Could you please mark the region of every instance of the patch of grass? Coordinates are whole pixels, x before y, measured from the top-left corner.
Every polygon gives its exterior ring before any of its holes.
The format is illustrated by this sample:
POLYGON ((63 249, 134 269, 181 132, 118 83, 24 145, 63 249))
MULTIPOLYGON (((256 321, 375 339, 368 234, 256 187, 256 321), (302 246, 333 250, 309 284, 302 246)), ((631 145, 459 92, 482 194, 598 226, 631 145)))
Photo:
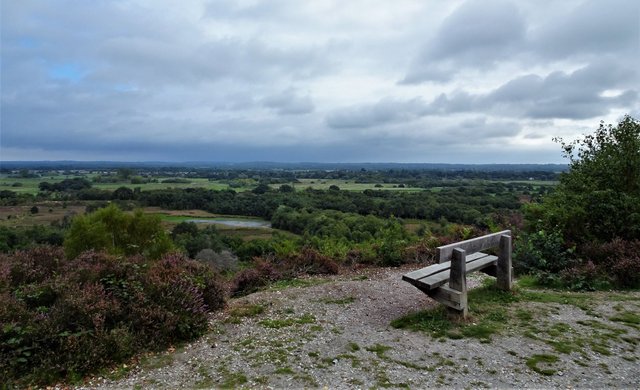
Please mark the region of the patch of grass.
POLYGON ((375 344, 374 346, 366 347, 364 349, 370 352, 374 352, 378 357, 382 359, 386 359, 385 352, 393 348, 380 344, 375 344))
POLYGON ((310 314, 304 314, 303 316, 296 318, 274 319, 268 319, 260 321, 259 324, 266 328, 278 329, 295 325, 310 324, 316 322, 316 318, 310 314))
POLYGON ((543 368, 538 365, 542 364, 549 365, 558 362, 559 358, 558 356, 549 354, 536 354, 527 359, 526 364, 529 368, 538 373, 542 375, 549 376, 556 374, 557 370, 549 368, 543 368))
POLYGON ((476 338, 483 342, 490 342, 491 336, 499 331, 499 326, 495 323, 484 322, 474 325, 470 325, 462 328, 462 335, 467 337, 476 338))
POLYGON ((590 345, 591 349, 595 352, 605 356, 609 356, 613 354, 611 352, 607 345, 601 344, 595 342, 591 342, 590 345))
POLYGON ((265 306, 258 304, 244 304, 246 305, 237 306, 233 308, 229 311, 229 317, 224 321, 227 323, 240 324, 243 318, 254 317, 260 315, 265 311, 265 306))
POLYGON ((611 321, 620 322, 624 323, 625 324, 640 325, 640 315, 637 315, 639 314, 627 311, 617 314, 617 315, 610 318, 611 321))
POLYGON ((362 281, 370 279, 367 277, 369 276, 363 275, 361 276, 355 277, 350 280, 355 281, 362 281))
POLYGON ((351 342, 347 346, 349 350, 355 352, 360 350, 360 346, 357 343, 351 342))
POLYGON ((520 294, 521 299, 524 300, 542 303, 555 303, 568 305, 572 305, 584 310, 589 310, 589 302, 592 298, 587 294, 560 292, 548 290, 542 291, 528 291, 522 291, 520 294))
POLYGON ((444 337, 453 325, 447 316, 446 309, 441 306, 434 309, 422 311, 404 316, 394 320, 390 323, 392 327, 400 329, 407 329, 417 331, 423 331, 429 333, 434 337, 444 337))

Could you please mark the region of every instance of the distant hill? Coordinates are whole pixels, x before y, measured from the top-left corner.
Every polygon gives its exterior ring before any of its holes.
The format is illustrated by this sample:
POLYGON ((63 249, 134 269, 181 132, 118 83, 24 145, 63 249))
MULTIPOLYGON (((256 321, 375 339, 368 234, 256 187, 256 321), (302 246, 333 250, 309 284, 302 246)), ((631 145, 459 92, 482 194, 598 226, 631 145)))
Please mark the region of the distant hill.
POLYGON ((426 170, 449 171, 534 171, 559 172, 567 170, 567 165, 563 164, 455 164, 433 163, 324 163, 308 162, 292 163, 270 162, 243 162, 239 163, 227 162, 159 162, 155 161, 141 162, 92 161, 1 161, 0 169, 74 169, 107 169, 127 167, 136 168, 203 168, 268 170, 272 169, 289 170, 386 170, 426 170))

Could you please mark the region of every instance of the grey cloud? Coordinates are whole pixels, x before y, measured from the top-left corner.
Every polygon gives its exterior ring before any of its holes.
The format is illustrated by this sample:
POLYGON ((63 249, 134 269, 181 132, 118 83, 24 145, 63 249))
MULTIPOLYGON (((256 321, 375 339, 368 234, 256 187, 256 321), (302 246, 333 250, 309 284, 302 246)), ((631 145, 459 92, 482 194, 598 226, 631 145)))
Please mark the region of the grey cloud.
POLYGON ((569 12, 557 15, 550 15, 547 22, 531 33, 532 49, 539 55, 549 58, 564 58, 574 55, 601 56, 611 53, 618 54, 623 51, 635 56, 637 61, 640 48, 640 2, 633 0, 591 0, 581 4, 569 12))
POLYGON ((293 115, 306 114, 311 112, 314 110, 314 106, 310 96, 307 95, 303 96, 299 95, 291 88, 280 93, 263 98, 263 105, 269 108, 276 110, 277 113, 281 115, 293 115))
POLYGON ((387 98, 385 98, 374 104, 354 106, 337 110, 329 114, 326 118, 326 123, 333 128, 367 128, 395 122, 405 122, 419 117, 425 115, 427 108, 426 104, 419 98, 403 101, 387 98))
POLYGON ((259 40, 245 41, 231 38, 211 41, 196 46, 190 45, 180 45, 138 37, 132 38, 117 37, 104 42, 102 52, 109 65, 96 74, 97 79, 123 80, 139 82, 144 81, 151 83, 193 83, 231 78, 249 82, 264 82, 279 76, 298 78, 305 78, 326 72, 330 65, 320 55, 321 49, 312 48, 298 49, 283 49, 269 46, 259 40))
POLYGON ((427 81, 448 81, 464 67, 488 67, 493 65, 498 61, 508 59, 524 40, 525 36, 526 22, 517 8, 511 3, 500 1, 467 1, 450 15, 443 23, 437 33, 435 39, 427 43, 420 54, 414 60, 401 83, 409 84, 427 81))
POLYGON ((620 66, 613 61, 599 61, 570 73, 554 72, 545 77, 532 74, 519 77, 504 84, 488 94, 472 95, 462 92, 448 96, 443 94, 432 101, 429 107, 435 112, 441 114, 487 110, 499 115, 514 117, 583 119, 597 117, 608 113, 611 109, 628 106, 638 100, 638 91, 626 88, 619 96, 609 97, 601 95, 608 89, 636 87, 637 74, 634 70, 620 66))

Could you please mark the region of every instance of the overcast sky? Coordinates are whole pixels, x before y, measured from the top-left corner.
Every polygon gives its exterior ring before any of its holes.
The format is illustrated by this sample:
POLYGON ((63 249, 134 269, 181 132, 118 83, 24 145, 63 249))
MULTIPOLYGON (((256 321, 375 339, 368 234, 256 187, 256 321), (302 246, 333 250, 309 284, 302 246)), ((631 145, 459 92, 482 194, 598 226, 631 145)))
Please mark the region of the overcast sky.
POLYGON ((219 161, 525 163, 563 163, 556 136, 572 139, 596 129, 600 122, 615 123, 626 113, 640 119, 640 2, 636 0, 554 1, 338 0, 334 1, 78 0, 1 0, 1 160, 219 161))

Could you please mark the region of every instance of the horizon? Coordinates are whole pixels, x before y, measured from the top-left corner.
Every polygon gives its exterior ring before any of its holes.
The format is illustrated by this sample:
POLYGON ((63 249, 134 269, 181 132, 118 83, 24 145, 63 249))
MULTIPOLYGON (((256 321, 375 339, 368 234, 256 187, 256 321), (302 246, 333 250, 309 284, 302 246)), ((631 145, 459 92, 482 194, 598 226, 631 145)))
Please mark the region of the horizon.
POLYGON ((0 161, 97 161, 191 163, 227 162, 322 163, 475 164, 565 164, 560 146, 551 140, 558 136, 570 141, 595 130, 601 121, 615 126, 624 115, 640 118, 639 70, 640 56, 640 3, 632 0, 548 2, 504 0, 447 2, 408 0, 372 5, 368 2, 324 2, 199 0, 178 4, 171 0, 73 3, 63 0, 56 2, 2 2, 0 161))

